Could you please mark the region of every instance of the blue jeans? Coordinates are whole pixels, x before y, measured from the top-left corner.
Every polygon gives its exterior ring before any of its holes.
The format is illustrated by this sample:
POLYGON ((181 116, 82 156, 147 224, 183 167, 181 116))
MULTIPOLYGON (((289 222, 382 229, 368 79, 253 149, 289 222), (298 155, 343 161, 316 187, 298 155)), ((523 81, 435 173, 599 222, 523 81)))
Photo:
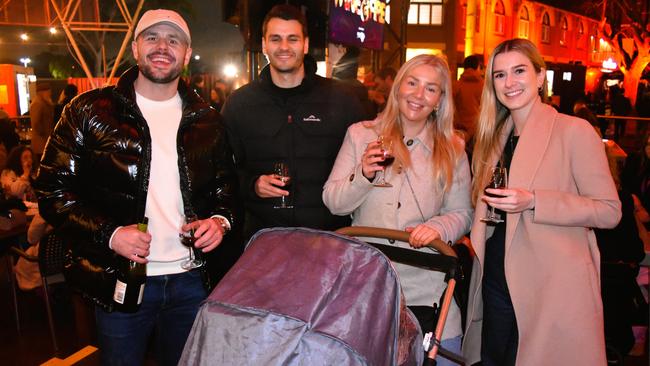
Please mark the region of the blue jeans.
POLYGON ((98 331, 99 348, 101 353, 102 365, 116 365, 123 366, 143 364, 150 335, 155 334, 155 354, 159 365, 177 365, 200 305, 207 295, 202 283, 199 270, 178 274, 147 277, 142 303, 140 309, 136 313, 106 312, 97 306, 95 312, 98 331))
MULTIPOLYGON (((462 335, 457 337, 448 339, 441 340, 441 346, 445 349, 454 353, 461 356, 461 351, 462 335)), ((437 354, 436 359, 437 363, 435 364, 438 366, 455 366, 460 365, 453 361, 447 359, 443 356, 441 354, 437 354)))

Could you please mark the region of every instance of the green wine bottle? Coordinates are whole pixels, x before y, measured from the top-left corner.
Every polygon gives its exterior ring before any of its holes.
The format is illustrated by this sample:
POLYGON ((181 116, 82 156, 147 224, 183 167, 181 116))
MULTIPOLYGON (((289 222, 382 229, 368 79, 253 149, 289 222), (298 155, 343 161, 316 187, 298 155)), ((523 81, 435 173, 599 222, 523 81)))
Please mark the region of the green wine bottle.
MULTIPOLYGON (((142 302, 146 278, 146 264, 142 264, 122 257, 120 267, 117 272, 117 278, 114 292, 113 299, 116 304, 116 309, 123 312, 136 312, 139 308, 142 302)), ((144 217, 143 222, 137 225, 139 231, 143 232, 147 232, 148 217, 144 217)))

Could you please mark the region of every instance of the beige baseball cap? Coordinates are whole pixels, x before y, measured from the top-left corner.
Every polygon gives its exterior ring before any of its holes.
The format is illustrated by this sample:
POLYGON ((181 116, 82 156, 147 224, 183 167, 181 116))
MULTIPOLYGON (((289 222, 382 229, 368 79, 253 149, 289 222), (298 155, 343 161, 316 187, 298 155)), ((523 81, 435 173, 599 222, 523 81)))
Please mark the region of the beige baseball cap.
POLYGON ((176 27, 186 36, 188 44, 191 43, 191 38, 189 29, 184 19, 175 11, 164 9, 148 10, 142 15, 135 29, 134 35, 134 39, 138 37, 140 33, 152 26, 162 23, 166 23, 176 27))

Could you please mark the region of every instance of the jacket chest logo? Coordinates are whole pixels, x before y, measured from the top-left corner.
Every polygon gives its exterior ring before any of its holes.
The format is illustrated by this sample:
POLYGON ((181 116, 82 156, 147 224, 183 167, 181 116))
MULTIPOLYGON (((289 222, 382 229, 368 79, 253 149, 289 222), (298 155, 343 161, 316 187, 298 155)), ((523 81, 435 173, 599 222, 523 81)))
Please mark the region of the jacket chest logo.
POLYGON ((305 122, 321 122, 321 119, 313 115, 308 116, 310 117, 304 117, 303 120, 305 122))

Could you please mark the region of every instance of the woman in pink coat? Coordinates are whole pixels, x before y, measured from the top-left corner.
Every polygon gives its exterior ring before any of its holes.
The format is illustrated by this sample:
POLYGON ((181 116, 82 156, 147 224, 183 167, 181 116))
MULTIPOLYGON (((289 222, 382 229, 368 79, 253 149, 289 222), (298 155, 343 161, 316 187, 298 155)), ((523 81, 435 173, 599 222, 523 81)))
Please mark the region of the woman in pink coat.
POLYGON ((491 54, 487 68, 472 168, 474 173, 472 196, 476 209, 470 238, 476 254, 470 287, 467 328, 462 350, 470 364, 481 360, 484 365, 550 365, 584 366, 606 365, 605 348, 599 278, 599 254, 592 228, 613 228, 621 217, 619 198, 608 167, 603 143, 590 125, 586 121, 558 113, 540 98, 546 94, 546 69, 543 59, 534 45, 526 39, 513 39, 501 43, 491 54), (509 180, 507 189, 487 189, 494 197, 487 197, 483 191, 490 179, 492 168, 498 165, 508 168, 509 180), (493 206, 505 221, 499 224, 488 224, 480 220, 487 215, 488 206, 493 206))

